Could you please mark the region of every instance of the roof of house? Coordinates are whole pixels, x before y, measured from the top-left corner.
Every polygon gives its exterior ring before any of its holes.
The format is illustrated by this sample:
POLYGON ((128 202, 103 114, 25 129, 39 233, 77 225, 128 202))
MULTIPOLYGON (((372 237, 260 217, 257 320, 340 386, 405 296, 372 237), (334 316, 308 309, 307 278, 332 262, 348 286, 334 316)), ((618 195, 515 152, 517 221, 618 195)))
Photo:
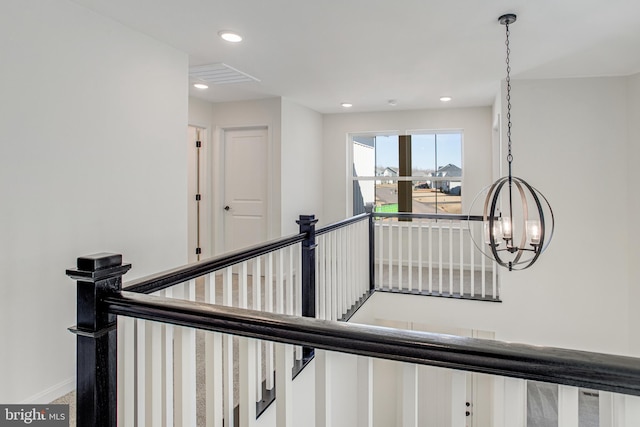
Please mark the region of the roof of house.
POLYGON ((462 169, 459 167, 455 165, 451 164, 448 164, 439 168, 438 168, 436 177, 437 176, 461 176, 462 174, 462 169))
POLYGON ((397 169, 392 168, 390 167, 386 167, 383 173, 386 174, 388 171, 391 175, 392 174, 397 176, 399 174, 397 169))

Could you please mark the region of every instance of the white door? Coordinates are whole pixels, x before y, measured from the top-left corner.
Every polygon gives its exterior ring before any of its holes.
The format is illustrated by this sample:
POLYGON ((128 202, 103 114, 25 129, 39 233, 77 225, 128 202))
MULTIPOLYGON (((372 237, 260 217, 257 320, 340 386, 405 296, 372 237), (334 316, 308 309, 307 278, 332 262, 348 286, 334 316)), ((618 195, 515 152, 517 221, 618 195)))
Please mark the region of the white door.
POLYGON ((268 141, 266 128, 253 128, 251 129, 225 130, 224 135, 224 187, 223 208, 224 248, 225 252, 249 246, 263 242, 267 239, 268 213, 267 195, 268 191, 268 141))

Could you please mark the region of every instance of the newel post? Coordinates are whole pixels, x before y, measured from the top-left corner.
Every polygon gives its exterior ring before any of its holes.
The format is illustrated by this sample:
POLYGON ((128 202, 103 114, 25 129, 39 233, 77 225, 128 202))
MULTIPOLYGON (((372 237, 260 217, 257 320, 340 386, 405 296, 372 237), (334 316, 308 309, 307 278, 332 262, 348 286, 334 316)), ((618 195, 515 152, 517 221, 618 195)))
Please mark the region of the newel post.
POLYGON ((374 216, 373 214, 374 210, 374 205, 371 203, 367 203, 365 206, 365 210, 368 215, 368 246, 369 254, 368 252, 369 264, 369 289, 374 292, 375 288, 375 239, 374 216))
POLYGON ((106 296, 119 293, 122 287, 122 276, 131 268, 131 264, 122 265, 122 256, 118 254, 102 253, 77 258, 77 269, 68 269, 65 274, 77 281, 77 325, 69 329, 77 336, 77 399, 76 414, 78 426, 114 427, 117 423, 116 379, 117 375, 117 339, 116 316, 108 313, 104 308, 102 302, 106 296))
POLYGON ((316 318, 316 285, 315 281, 316 271, 316 241, 315 226, 318 221, 314 215, 300 215, 299 220, 295 221, 299 224, 300 233, 305 233, 306 236, 302 243, 302 316, 316 318))

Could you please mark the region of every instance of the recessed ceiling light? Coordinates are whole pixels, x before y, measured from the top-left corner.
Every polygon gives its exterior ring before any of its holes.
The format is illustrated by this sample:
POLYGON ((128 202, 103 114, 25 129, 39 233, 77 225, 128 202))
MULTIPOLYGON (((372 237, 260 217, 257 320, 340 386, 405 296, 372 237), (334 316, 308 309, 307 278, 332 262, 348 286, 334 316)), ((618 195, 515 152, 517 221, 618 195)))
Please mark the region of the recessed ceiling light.
POLYGON ((229 42, 236 43, 240 42, 244 39, 239 34, 229 30, 222 30, 218 32, 218 34, 222 39, 229 42))
POLYGON ((354 105, 353 104, 345 102, 341 103, 341 106, 345 108, 350 108, 354 105))
POLYGON ((208 85, 200 83, 195 83, 193 86, 198 89, 208 89, 208 85))
POLYGON ((448 102, 452 100, 453 99, 449 96, 442 96, 444 97, 440 97, 440 101, 444 102, 448 102))

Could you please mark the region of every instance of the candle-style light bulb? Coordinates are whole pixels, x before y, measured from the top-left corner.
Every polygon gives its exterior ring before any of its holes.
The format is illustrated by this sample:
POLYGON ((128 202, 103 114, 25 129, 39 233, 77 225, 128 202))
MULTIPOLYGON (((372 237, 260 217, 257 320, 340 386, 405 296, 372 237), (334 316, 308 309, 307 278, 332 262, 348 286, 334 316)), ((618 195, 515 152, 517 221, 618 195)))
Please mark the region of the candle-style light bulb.
POLYGON ((512 227, 511 218, 507 216, 503 218, 502 219, 502 230, 503 238, 507 240, 511 240, 512 236, 512 227))
POLYGON ((527 231, 527 235, 532 245, 536 245, 540 244, 541 233, 540 220, 527 220, 526 223, 527 231))
POLYGON ((493 224, 493 229, 490 233, 490 221, 484 221, 484 235, 486 244, 491 244, 490 234, 492 234, 496 245, 499 245, 502 238, 502 223, 501 219, 494 219, 493 224))

